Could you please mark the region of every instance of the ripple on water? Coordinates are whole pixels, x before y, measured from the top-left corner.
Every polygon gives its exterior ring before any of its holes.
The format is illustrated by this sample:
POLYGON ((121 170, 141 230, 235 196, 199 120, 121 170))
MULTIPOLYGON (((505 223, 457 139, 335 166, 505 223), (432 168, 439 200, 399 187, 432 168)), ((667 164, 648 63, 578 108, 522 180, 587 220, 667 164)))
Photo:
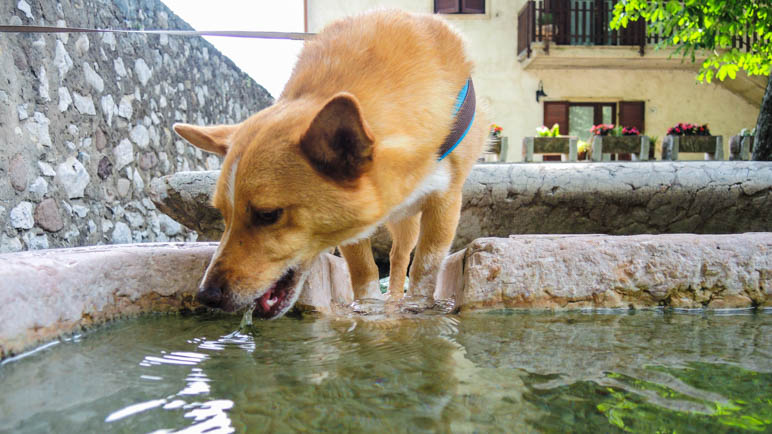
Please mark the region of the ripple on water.
POLYGON ((504 312, 471 315, 385 314, 287 318, 240 327, 239 318, 227 315, 181 316, 151 316, 113 324, 0 367, 0 431, 30 432, 55 431, 205 432, 318 430, 325 431, 510 431, 512 427, 556 433, 569 424, 579 430, 689 431, 684 427, 699 426, 704 431, 769 429, 772 422, 772 365, 772 314, 727 316, 677 315, 659 312, 634 314, 516 314, 504 312))

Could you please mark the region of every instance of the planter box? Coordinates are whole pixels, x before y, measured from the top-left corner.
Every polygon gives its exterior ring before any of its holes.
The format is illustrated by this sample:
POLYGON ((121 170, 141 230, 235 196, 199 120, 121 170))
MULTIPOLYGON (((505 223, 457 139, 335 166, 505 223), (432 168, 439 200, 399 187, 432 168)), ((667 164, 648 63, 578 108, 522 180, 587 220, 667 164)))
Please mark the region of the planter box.
POLYGON ((677 160, 680 152, 706 153, 708 157, 707 159, 718 160, 724 160, 722 136, 684 136, 666 135, 663 142, 662 160, 677 160))
POLYGON ((523 142, 524 161, 532 163, 534 154, 568 154, 568 161, 577 161, 577 137, 524 137, 523 142))
POLYGON ((611 154, 637 154, 640 161, 646 161, 649 157, 649 150, 650 144, 648 136, 601 136, 595 135, 592 140, 592 157, 593 161, 609 160, 611 154), (604 155, 610 156, 606 159, 604 155))
POLYGON ((481 163, 497 163, 506 161, 508 150, 508 137, 503 136, 501 137, 488 137, 485 149, 478 160, 481 163))
POLYGON ((752 152, 754 140, 754 136, 745 136, 735 135, 730 138, 730 151, 729 160, 750 160, 752 152))

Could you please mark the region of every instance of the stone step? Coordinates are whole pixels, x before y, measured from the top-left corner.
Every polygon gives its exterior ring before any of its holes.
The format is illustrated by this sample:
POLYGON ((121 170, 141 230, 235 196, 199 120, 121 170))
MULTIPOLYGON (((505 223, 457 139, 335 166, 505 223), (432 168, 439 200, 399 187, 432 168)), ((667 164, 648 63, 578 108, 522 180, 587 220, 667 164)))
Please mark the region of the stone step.
MULTIPOLYGON (((451 299, 452 311, 488 308, 574 309, 671 307, 716 309, 733 308, 772 307, 772 232, 726 235, 700 235, 684 234, 621 236, 589 235, 529 235, 506 238, 481 238, 446 259, 435 294, 435 299, 451 299)), ((8 357, 41 342, 99 323, 144 312, 175 312, 198 308, 193 297, 200 279, 216 247, 216 243, 168 243, 90 247, 35 251, 0 255, 0 358, 8 357)), ((344 259, 324 253, 315 261, 298 303, 299 308, 330 314, 369 313, 349 306, 353 298, 348 270, 344 259)), ((378 313, 388 312, 380 304, 374 304, 378 313)))
MULTIPOLYGON (((768 211, 772 203, 772 163, 728 161, 691 162, 481 164, 476 166, 465 183, 461 218, 452 250, 459 250, 476 238, 489 236, 506 237, 512 234, 560 234, 599 233, 619 235, 674 233, 736 233, 772 230, 772 214, 768 211)), ((205 172, 181 172, 158 179, 151 186, 151 197, 159 209, 186 226, 199 232, 203 239, 218 240, 223 230, 222 222, 218 211, 210 206, 212 193, 219 171, 205 172)), ((374 255, 379 263, 387 262, 390 245, 388 232, 380 228, 372 238, 374 255)))

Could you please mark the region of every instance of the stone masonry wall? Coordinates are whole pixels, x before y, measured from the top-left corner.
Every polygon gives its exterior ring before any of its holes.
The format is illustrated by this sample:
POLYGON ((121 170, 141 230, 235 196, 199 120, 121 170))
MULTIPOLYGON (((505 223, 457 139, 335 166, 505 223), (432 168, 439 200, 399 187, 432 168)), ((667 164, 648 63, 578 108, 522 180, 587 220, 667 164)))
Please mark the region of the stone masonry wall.
MULTIPOLYGON (((170 130, 174 122, 205 123, 235 123, 273 102, 269 94, 203 39, 142 34, 0 34, 0 252, 110 243, 181 240, 194 240, 197 235, 158 211, 146 196, 146 189, 155 178, 178 171, 218 169, 221 159, 196 149, 179 138, 170 130)), ((93 28, 191 29, 158 0, 0 0, 0 20, 3 24, 46 25, 93 28)))

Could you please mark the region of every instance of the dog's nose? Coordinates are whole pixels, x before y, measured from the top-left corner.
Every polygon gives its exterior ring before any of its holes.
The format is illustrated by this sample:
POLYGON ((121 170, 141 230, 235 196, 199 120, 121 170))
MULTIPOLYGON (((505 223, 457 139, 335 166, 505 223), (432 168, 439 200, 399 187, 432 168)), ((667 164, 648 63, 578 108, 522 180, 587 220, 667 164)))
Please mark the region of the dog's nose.
POLYGON ((219 308, 221 306, 223 298, 223 293, 222 288, 218 285, 213 285, 200 288, 196 296, 196 300, 201 303, 209 307, 215 308, 219 308))

